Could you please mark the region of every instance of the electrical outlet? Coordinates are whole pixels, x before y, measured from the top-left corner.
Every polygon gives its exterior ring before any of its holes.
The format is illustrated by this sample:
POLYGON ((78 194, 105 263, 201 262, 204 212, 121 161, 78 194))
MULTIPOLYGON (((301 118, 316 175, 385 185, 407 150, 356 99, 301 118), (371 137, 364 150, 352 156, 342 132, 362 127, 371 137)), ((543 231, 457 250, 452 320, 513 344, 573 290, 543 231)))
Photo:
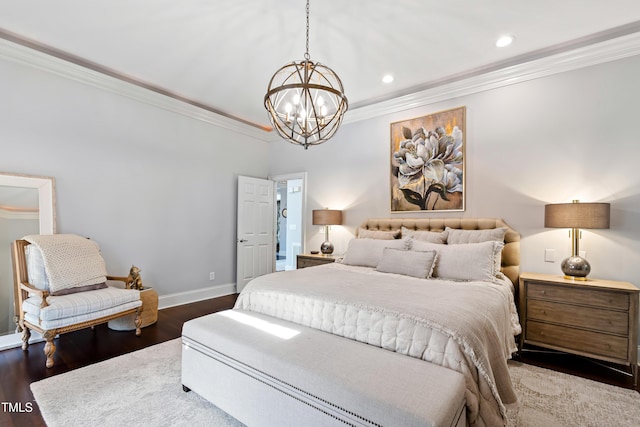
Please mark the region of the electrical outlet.
POLYGON ((555 262, 555 249, 545 249, 545 262, 551 262, 551 263, 555 262))
POLYGON ((585 251, 579 251, 579 256, 584 259, 588 258, 587 257, 587 252, 585 251))
POLYGON ((215 272, 210 272, 209 279, 210 280, 215 280, 215 272))

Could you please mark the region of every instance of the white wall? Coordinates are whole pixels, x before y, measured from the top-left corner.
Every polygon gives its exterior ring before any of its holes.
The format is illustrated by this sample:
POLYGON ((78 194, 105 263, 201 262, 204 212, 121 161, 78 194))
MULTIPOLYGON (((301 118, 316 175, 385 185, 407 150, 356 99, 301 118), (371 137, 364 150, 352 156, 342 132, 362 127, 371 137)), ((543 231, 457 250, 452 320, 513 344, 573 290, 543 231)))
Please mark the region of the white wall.
POLYGON ((0 59, 0 171, 49 176, 56 178, 58 233, 75 233, 90 237, 100 244, 110 275, 126 275, 132 263, 140 267, 145 284, 156 288, 160 296, 235 283, 235 257, 236 187, 238 175, 266 177, 268 144, 224 129, 30 67, 0 59), (216 281, 209 281, 210 271, 216 272, 216 281))
MULTIPOLYGON (((331 239, 338 253, 343 252, 356 227, 367 217, 390 217, 389 163, 390 153, 390 123, 466 105, 466 212, 448 213, 392 214, 396 216, 440 217, 444 216, 501 217, 521 233, 521 271, 560 274, 560 261, 571 252, 571 243, 566 231, 543 228, 544 204, 574 200, 611 202, 611 230, 584 231, 581 245, 592 265, 592 277, 629 281, 640 286, 640 171, 638 167, 640 144, 635 127, 638 119, 640 56, 630 58, 487 91, 425 106, 343 125, 334 138, 322 145, 305 150, 284 142, 274 143, 270 152, 270 175, 308 171, 308 211, 321 208, 345 209, 345 226, 332 226, 331 239), (544 248, 556 249, 557 263, 544 262, 544 248)), ((306 220, 308 247, 318 247, 324 237, 316 232, 309 216, 306 220)))

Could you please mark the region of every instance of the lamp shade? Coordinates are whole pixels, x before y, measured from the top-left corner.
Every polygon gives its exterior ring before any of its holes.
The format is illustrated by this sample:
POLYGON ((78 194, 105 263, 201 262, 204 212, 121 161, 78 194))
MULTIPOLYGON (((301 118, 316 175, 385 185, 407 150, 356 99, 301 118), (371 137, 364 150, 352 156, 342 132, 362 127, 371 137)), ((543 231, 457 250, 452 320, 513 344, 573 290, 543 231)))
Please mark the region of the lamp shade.
POLYGON ((342 210, 334 210, 324 209, 322 210, 312 210, 312 221, 313 225, 342 225, 342 210))
POLYGON ((581 203, 574 201, 573 203, 551 204, 545 205, 545 217, 544 226, 550 228, 573 228, 596 229, 610 229, 610 203, 581 203))

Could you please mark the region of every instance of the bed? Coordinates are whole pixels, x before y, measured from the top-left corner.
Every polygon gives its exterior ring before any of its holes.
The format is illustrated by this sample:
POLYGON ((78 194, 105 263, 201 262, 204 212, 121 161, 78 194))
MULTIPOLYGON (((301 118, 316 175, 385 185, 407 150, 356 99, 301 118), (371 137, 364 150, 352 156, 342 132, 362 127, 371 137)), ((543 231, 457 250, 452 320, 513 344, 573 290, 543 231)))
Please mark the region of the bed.
MULTIPOLYGON (((254 279, 240 294, 234 308, 236 314, 253 313, 278 325, 296 325, 310 337, 307 341, 323 348, 340 348, 348 342, 368 345, 354 348, 348 353, 368 354, 361 357, 371 373, 377 375, 388 363, 405 363, 409 372, 418 360, 423 370, 433 376, 454 372, 450 379, 430 386, 430 396, 442 395, 431 411, 440 412, 443 407, 450 412, 457 403, 456 393, 460 394, 465 407, 464 424, 475 426, 506 425, 506 406, 517 404, 505 361, 516 351, 515 337, 520 331, 513 293, 519 270, 519 234, 500 219, 470 219, 466 218, 424 219, 395 218, 391 219, 369 219, 360 226, 341 262, 293 271, 276 273, 254 279), (454 387, 457 380, 463 385, 462 392, 454 387)), ((201 320, 196 324, 185 324, 183 335, 185 352, 199 346, 202 354, 221 353, 203 341, 227 342, 226 348, 235 348, 242 339, 207 330, 207 320, 201 320)), ((198 392, 200 380, 193 362, 183 360, 183 385, 187 376, 190 382, 186 386, 198 392)), ((248 365, 262 363, 274 354, 273 347, 260 347, 258 359, 248 365)), ((402 387, 407 378, 387 381, 397 387, 402 387)), ((339 377, 345 372, 334 372, 317 378, 339 377)), ((218 329, 226 328, 219 316, 215 320, 218 329)), ((323 369, 314 363, 305 372, 323 369)), ((240 397, 245 386, 233 388, 240 397)), ((345 363, 358 363, 351 354, 345 363)))

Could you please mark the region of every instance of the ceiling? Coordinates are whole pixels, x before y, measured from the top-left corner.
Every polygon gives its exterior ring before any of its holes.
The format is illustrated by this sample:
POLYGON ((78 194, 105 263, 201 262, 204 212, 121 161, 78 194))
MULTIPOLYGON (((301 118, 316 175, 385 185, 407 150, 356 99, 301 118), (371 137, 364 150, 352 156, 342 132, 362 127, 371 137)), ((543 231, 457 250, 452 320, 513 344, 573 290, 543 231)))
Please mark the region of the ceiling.
MULTIPOLYGON (((263 98, 271 76, 282 64, 303 59, 305 51, 305 2, 301 0, 95 0, 23 0, 0 3, 0 37, 56 55, 194 102, 209 110, 258 127, 269 127, 263 98)), ((384 1, 348 0, 313 0, 310 7, 310 54, 312 60, 328 65, 341 77, 351 109, 369 105, 440 84, 517 64, 573 48, 640 31, 640 0, 539 0, 531 1, 495 0, 406 0, 384 1), (495 40, 504 33, 517 37, 512 45, 502 48, 495 47, 495 40), (391 84, 385 84, 380 80, 388 72, 396 78, 391 84)))

